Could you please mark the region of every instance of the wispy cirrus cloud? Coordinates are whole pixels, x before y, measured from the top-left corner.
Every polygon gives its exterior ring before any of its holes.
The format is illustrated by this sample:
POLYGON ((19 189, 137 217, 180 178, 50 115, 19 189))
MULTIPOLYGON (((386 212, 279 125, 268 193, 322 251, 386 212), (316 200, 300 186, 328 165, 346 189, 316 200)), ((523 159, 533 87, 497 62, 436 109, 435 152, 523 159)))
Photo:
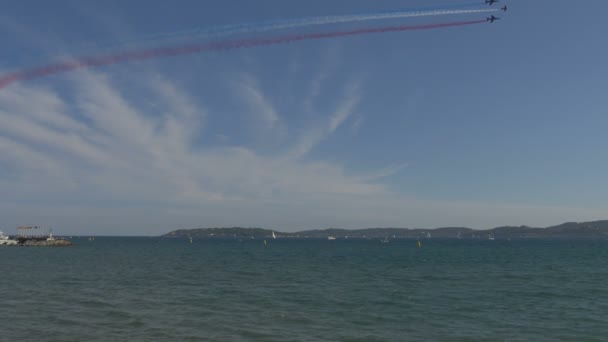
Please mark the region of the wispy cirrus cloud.
POLYGON ((317 123, 311 128, 305 131, 288 154, 290 158, 300 158, 306 155, 320 143, 332 134, 349 118, 355 113, 357 106, 362 100, 362 96, 360 90, 360 81, 353 81, 345 87, 343 96, 340 99, 331 115, 323 118, 321 123, 317 123))
POLYGON ((262 121, 267 128, 275 128, 281 123, 281 117, 274 105, 268 100, 253 76, 249 74, 242 74, 239 79, 235 83, 235 87, 240 97, 249 107, 252 114, 256 115, 257 118, 262 121))
MULTIPOLYGON (((86 71, 76 74, 70 79, 75 92, 63 95, 50 89, 27 84, 15 85, 4 90, 0 96, 0 152, 0 164, 11 165, 15 172, 9 182, 1 183, 4 192, 25 186, 42 191, 36 196, 32 191, 21 197, 37 205, 56 205, 80 202, 106 209, 107 203, 136 203, 178 209, 190 208, 194 205, 226 208, 235 206, 256 207, 258 203, 300 205, 312 201, 329 203, 336 198, 375 196, 388 193, 383 185, 365 182, 350 175, 338 164, 286 159, 282 153, 260 155, 249 146, 197 145, 196 141, 204 132, 204 121, 210 112, 176 84, 159 76, 150 76, 143 87, 158 104, 156 113, 145 112, 136 101, 129 101, 104 73, 86 71), (64 184, 55 188, 48 184, 64 184)), ((326 121, 322 134, 331 134, 346 120, 361 97, 353 91, 326 121)), ((255 99, 265 103, 263 94, 259 88, 254 88, 255 99)))
MULTIPOLYGON (((395 164, 364 174, 347 170, 337 162, 314 161, 309 158, 286 158, 282 152, 262 155, 245 144, 227 147, 221 144, 197 145, 199 135, 206 134, 204 121, 214 113, 174 82, 154 75, 142 88, 159 103, 157 112, 145 112, 136 100, 129 99, 105 74, 86 72, 74 76, 73 85, 80 90, 68 95, 31 84, 14 85, 4 90, 0 96, 0 193, 11 195, 1 197, 0 213, 6 225, 41 220, 75 233, 159 234, 171 227, 242 225, 275 227, 287 230, 333 226, 360 228, 368 226, 410 226, 471 225, 484 228, 497 222, 512 223, 525 216, 528 224, 552 224, 564 219, 600 219, 605 211, 591 208, 563 208, 504 204, 428 201, 412 198, 393 192, 383 180, 402 171, 408 164, 395 164), (126 231, 121 230, 124 226, 133 227, 126 231), (82 232, 84 226, 93 231, 82 232)), ((346 122, 362 99, 357 87, 347 87, 343 98, 338 101, 335 112, 325 118, 318 137, 308 146, 314 146, 346 122)), ((296 147, 301 141, 294 138, 290 143, 296 147)))
POLYGON ((368 174, 360 176, 359 175, 357 179, 360 181, 367 182, 377 181, 389 177, 396 175, 402 171, 409 166, 409 163, 399 163, 401 164, 392 165, 376 170, 368 174))

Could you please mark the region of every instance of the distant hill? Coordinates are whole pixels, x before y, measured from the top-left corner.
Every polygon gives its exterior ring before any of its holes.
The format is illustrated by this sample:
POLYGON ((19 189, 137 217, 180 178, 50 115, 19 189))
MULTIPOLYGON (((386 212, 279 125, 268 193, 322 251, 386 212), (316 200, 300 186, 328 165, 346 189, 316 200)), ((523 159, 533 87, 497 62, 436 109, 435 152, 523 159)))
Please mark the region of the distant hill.
POLYGON ((187 229, 182 229, 173 231, 167 234, 162 235, 162 237, 186 237, 209 238, 239 238, 262 237, 272 236, 272 230, 270 230, 259 228, 249 228, 233 227, 231 228, 209 228, 187 229))
MULTIPOLYGON (((422 238, 426 237, 441 238, 486 239, 493 235, 496 239, 517 238, 608 238, 608 220, 579 223, 570 222, 555 226, 543 228, 536 228, 525 226, 507 226, 484 230, 476 230, 464 227, 448 227, 432 229, 386 228, 371 228, 354 230, 331 228, 323 230, 311 230, 289 233, 274 231, 277 237, 288 238, 326 238, 330 236, 338 238, 353 238, 357 239, 390 237, 391 238, 422 238)), ((235 227, 231 228, 213 228, 181 229, 162 235, 162 237, 181 237, 210 238, 268 238, 272 236, 273 230, 258 228, 248 228, 235 227)))

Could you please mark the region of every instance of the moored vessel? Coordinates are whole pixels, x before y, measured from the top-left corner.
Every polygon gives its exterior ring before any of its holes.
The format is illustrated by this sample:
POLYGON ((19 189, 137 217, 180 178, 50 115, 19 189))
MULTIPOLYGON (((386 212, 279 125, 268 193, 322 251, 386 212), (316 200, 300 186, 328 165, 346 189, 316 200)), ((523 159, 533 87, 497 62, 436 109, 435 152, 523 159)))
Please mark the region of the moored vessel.
POLYGON ((5 235, 4 234, 1 230, 0 232, 0 245, 6 245, 8 246, 13 245, 17 245, 17 241, 10 238, 9 236, 5 235))

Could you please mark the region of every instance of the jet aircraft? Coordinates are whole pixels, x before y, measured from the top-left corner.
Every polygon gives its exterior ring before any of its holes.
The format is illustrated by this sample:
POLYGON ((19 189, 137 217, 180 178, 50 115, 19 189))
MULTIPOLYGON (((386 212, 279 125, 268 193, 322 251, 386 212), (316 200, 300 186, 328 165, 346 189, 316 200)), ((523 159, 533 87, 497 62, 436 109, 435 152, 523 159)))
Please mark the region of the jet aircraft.
POLYGON ((499 0, 485 0, 485 4, 487 4, 491 6, 492 5, 495 3, 499 2, 499 0))
POLYGON ((502 7, 501 10, 503 10, 505 13, 507 10, 507 6, 506 5, 502 7))
POLYGON ((493 15, 492 16, 487 18, 486 20, 490 22, 491 23, 492 23, 496 20, 500 20, 500 18, 496 17, 493 15))

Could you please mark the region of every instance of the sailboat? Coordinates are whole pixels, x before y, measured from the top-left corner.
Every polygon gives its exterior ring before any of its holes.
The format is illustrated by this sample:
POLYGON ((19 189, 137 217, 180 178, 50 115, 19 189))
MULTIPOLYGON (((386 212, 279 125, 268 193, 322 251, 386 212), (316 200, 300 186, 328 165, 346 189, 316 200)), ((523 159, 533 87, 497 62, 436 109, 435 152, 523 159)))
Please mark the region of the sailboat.
POLYGON ((272 231, 272 235, 273 239, 276 239, 276 236, 274 231, 272 231))
POLYGON ((493 240, 491 241, 495 240, 495 238, 493 234, 490 234, 488 238, 488 240, 493 240))

